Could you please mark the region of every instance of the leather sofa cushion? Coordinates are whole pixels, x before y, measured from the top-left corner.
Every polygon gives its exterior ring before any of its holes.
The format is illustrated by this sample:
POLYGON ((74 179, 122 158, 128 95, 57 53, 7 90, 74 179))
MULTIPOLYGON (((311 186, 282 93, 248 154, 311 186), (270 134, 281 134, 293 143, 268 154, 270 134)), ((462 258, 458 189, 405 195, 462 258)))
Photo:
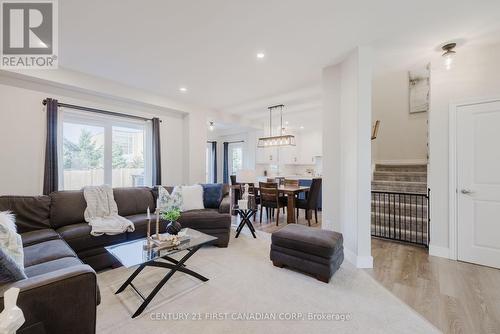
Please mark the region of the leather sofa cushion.
MULTIPOLYGON (((134 223, 135 228, 135 232, 127 232, 127 240, 133 240, 141 238, 145 238, 147 233, 147 214, 138 214, 136 215, 126 216, 126 218, 134 223)), ((151 234, 155 233, 156 220, 156 216, 152 214, 151 230, 151 234)), ((166 227, 168 223, 164 221, 160 221, 160 233, 166 233, 166 227)))
POLYGON ((122 216, 126 216, 146 213, 148 206, 151 212, 154 212, 156 207, 155 200, 151 188, 145 187, 129 187, 127 188, 114 188, 114 198, 117 204, 118 208, 118 214, 122 216))
POLYGON ((59 235, 55 230, 51 229, 41 229, 43 230, 38 230, 29 232, 21 233, 22 242, 24 247, 25 247, 36 244, 41 242, 60 239, 59 235))
POLYGON ((63 269, 68 267, 82 264, 81 260, 77 258, 73 257, 64 257, 57 259, 37 264, 27 267, 25 270, 27 277, 32 277, 52 272, 56 270, 63 269))
POLYGON ((77 252, 91 248, 107 246, 126 241, 126 233, 123 233, 115 235, 110 235, 94 236, 90 235, 91 227, 86 223, 80 223, 62 227, 56 230, 61 236, 71 247, 71 248, 77 252))
POLYGON ((16 216, 16 224, 18 232, 21 233, 37 230, 46 229, 51 227, 49 222, 51 201, 49 196, 0 196, 0 211, 12 211, 16 216))
POLYGON ((76 191, 58 191, 54 192, 49 195, 52 200, 50 214, 50 221, 52 226, 56 229, 66 225, 77 224, 84 222, 84 211, 87 205, 81 189, 76 191))
POLYGON ((297 250, 301 252, 318 256, 329 259, 343 247, 343 238, 342 234, 333 231, 318 229, 296 224, 290 224, 275 232, 272 235, 272 244, 285 248, 297 250))
POLYGON ((218 209, 202 209, 200 210, 193 210, 182 212, 179 222, 183 228, 192 228, 197 230, 218 229, 229 229, 231 225, 231 218, 230 214, 225 214, 219 213, 218 209))
POLYGON ((28 267, 42 263, 66 257, 72 257, 76 258, 75 252, 62 240, 51 240, 43 242, 30 246, 24 247, 24 263, 25 267, 28 267))

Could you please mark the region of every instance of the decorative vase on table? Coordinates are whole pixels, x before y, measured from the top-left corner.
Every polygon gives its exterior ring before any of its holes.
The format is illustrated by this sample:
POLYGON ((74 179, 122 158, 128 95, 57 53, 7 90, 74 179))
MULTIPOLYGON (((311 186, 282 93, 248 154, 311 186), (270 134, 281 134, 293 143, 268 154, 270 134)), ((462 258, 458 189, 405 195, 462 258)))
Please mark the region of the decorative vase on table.
POLYGON ((176 235, 181 231, 182 227, 180 223, 176 221, 170 221, 167 226, 166 228, 166 232, 172 235, 176 235))

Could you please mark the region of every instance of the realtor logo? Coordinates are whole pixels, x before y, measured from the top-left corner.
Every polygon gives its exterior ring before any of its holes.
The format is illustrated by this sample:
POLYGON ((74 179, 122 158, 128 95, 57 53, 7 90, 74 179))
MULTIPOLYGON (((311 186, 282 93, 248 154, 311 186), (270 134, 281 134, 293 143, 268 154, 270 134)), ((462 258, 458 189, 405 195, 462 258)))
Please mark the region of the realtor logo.
POLYGON ((28 2, 23 1, 1 0, 1 7, 2 28, 1 37, 1 60, 0 67, 7 69, 52 69, 57 68, 57 2, 53 0, 38 1, 34 0, 28 2))

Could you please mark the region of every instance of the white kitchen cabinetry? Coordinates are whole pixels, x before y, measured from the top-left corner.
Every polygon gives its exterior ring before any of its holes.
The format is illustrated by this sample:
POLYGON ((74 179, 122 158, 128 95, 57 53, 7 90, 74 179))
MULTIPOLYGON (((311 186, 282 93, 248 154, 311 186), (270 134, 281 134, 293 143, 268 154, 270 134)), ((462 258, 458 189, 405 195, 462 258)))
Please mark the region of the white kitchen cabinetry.
POLYGON ((302 132, 295 134, 296 140, 296 146, 260 148, 256 148, 256 163, 261 164, 266 164, 295 165, 310 165, 315 164, 317 156, 322 156, 322 139, 321 132, 310 132, 302 132), (278 159, 278 151, 279 153, 279 162, 278 159))
MULTIPOLYGON (((299 146, 286 146, 279 149, 280 157, 280 164, 296 164, 300 161, 299 154, 299 146)), ((299 145, 298 142, 297 145, 299 145)))
POLYGON ((277 164, 278 162, 278 157, 277 148, 275 147, 271 147, 267 148, 257 148, 256 155, 256 162, 262 164, 277 164))
POLYGON ((301 143, 299 151, 299 164, 314 164, 317 156, 322 156, 322 137, 320 132, 307 132, 302 134, 301 135, 301 143))

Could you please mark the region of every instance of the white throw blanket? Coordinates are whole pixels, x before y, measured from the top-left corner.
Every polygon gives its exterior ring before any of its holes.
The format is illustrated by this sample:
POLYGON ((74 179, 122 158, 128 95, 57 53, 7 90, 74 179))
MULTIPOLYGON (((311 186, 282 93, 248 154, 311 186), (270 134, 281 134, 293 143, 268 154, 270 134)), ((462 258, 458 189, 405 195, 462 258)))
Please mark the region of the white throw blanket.
POLYGON ((88 186, 83 189, 85 199, 87 203, 87 207, 84 213, 85 220, 92 228, 90 234, 94 236, 99 236, 104 234, 113 235, 127 232, 133 232, 135 228, 134 224, 125 218, 118 215, 118 210, 117 205, 114 199, 112 187, 105 185, 101 186, 88 186))
POLYGON ((16 228, 15 221, 15 217, 12 213, 7 211, 8 212, 0 212, 0 247, 22 268, 24 268, 24 257, 22 241, 21 236, 17 233, 16 228))

